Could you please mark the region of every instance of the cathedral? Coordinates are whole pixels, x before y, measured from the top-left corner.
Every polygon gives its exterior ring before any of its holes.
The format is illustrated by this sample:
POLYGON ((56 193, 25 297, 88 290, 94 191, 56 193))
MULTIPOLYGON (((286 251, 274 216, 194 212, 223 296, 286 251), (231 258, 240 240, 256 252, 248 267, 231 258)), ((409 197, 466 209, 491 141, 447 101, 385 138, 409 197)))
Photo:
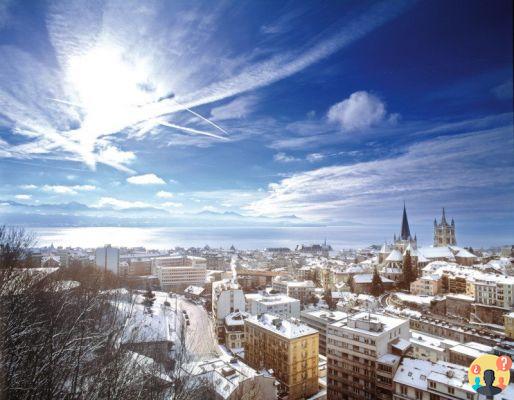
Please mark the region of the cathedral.
POLYGON ((394 234, 394 248, 403 253, 407 248, 411 249, 415 249, 417 246, 417 238, 415 234, 413 238, 411 235, 407 215, 405 203, 404 204, 402 220, 400 235, 397 238, 394 234))
POLYGON ((455 223, 452 217, 450 225, 446 219, 445 210, 443 207, 441 222, 438 224, 436 219, 434 219, 434 241, 433 245, 436 247, 439 247, 451 245, 455 246, 457 244, 456 240, 455 231, 455 223))

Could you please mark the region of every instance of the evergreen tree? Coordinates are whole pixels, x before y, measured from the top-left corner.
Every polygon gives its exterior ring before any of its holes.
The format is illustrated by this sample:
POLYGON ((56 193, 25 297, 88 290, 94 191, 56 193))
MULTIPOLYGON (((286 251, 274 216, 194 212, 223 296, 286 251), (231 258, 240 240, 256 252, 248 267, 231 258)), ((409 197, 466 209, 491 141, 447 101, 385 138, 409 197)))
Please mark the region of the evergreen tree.
POLYGON ((330 289, 329 288, 325 290, 324 296, 324 300, 326 303, 330 311, 331 310, 335 309, 335 307, 336 305, 332 297, 332 293, 330 289))
POLYGON ((354 279, 353 274, 350 274, 346 283, 352 293, 354 292, 354 279))
POLYGON ((371 287, 371 294, 375 297, 379 297, 383 292, 384 294, 384 288, 382 280, 380 276, 376 267, 375 267, 372 280, 371 287))
POLYGON ((150 287, 151 286, 147 286, 147 289, 144 295, 143 306, 144 304, 146 308, 149 313, 151 312, 151 309, 155 300, 155 295, 152 291, 150 287))
POLYGON ((403 284, 404 288, 408 290, 410 289, 410 285, 416 278, 412 265, 412 261, 411 257, 410 252, 408 249, 403 260, 403 284))

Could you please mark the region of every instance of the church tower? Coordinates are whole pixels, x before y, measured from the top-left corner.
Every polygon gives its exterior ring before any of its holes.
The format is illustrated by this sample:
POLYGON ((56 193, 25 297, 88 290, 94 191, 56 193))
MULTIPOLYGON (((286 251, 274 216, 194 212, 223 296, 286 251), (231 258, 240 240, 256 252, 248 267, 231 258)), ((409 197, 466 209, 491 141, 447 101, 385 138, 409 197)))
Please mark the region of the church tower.
POLYGON ((407 215, 405 203, 404 204, 401 228, 399 237, 394 236, 394 247, 398 250, 403 253, 408 246, 410 245, 411 248, 417 248, 417 236, 412 237, 411 234, 407 215))
POLYGON ((445 213, 445 209, 443 207, 441 222, 438 224, 436 219, 434 219, 434 246, 439 246, 439 247, 451 245, 456 245, 455 223, 452 217, 451 224, 447 222, 445 213))

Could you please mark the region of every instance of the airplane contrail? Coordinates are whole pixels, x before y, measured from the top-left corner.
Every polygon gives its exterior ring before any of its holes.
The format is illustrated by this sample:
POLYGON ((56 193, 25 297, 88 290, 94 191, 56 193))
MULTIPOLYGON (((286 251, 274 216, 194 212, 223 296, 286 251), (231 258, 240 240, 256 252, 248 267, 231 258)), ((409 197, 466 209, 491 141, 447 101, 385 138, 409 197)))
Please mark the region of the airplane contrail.
POLYGON ((228 140, 228 138, 221 136, 208 132, 182 126, 177 125, 166 121, 158 120, 156 121, 161 125, 168 127, 173 128, 184 131, 190 133, 198 134, 207 136, 223 140, 228 140))

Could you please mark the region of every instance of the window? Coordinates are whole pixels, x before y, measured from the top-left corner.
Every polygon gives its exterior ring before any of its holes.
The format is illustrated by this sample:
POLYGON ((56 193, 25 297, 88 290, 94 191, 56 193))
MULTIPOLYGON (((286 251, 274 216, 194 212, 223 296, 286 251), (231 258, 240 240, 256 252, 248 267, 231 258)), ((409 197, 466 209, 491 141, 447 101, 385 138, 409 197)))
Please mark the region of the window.
POLYGON ((448 392, 449 394, 453 394, 455 393, 455 389, 452 387, 448 387, 448 392))

